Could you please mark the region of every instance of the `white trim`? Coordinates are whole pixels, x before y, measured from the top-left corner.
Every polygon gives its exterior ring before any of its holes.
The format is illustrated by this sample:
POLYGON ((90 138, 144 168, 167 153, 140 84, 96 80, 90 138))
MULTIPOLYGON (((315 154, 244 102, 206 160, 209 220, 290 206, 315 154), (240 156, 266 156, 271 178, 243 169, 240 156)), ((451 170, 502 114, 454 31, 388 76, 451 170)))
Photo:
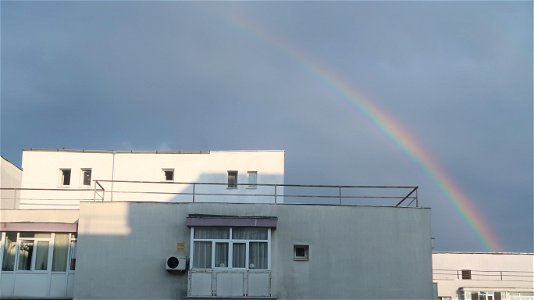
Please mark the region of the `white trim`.
POLYGON ((257 240, 259 239, 234 239, 233 234, 233 227, 215 226, 213 228, 229 228, 229 238, 225 239, 210 239, 194 238, 194 233, 195 227, 192 225, 190 239, 191 237, 190 250, 191 251, 190 258, 190 269, 205 269, 207 268, 194 268, 194 242, 211 242, 211 268, 207 269, 221 270, 271 270, 271 228, 253 228, 256 229, 267 229, 267 239, 257 240), (250 269, 250 249, 249 245, 253 242, 260 243, 266 243, 268 248, 267 255, 267 269, 250 269), (245 268, 239 268, 233 267, 233 244, 245 244, 245 268), (224 243, 228 244, 228 250, 227 267, 219 267, 215 265, 216 251, 216 243, 224 243))

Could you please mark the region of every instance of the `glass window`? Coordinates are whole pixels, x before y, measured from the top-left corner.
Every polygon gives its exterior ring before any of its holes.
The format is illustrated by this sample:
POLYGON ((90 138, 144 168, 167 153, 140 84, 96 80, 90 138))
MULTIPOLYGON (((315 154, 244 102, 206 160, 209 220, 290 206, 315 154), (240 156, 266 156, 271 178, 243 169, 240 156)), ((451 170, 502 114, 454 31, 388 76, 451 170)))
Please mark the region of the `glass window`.
POLYGON ((47 270, 48 266, 48 258, 49 242, 47 241, 37 241, 36 253, 34 270, 47 270))
POLYGON ((193 268, 220 268, 269 269, 269 236, 269 228, 244 228, 214 227, 208 228, 198 227, 193 229, 193 268))
POLYGON ((250 242, 249 247, 250 248, 249 253, 249 269, 267 269, 268 253, 267 249, 268 249, 266 242, 250 242))
POLYGON ((91 184, 91 178, 92 170, 88 168, 86 169, 82 169, 82 181, 84 186, 90 186, 91 184))
POLYGON ((212 244, 212 242, 201 242, 195 241, 194 244, 194 252, 193 267, 198 268, 211 268, 212 248, 211 250, 212 244))
POLYGON ((164 180, 167 181, 173 181, 174 179, 174 169, 163 169, 164 180))
POLYGON ((31 270, 31 265, 34 247, 34 241, 32 240, 22 240, 20 243, 18 255, 18 270, 31 270))
POLYGON ((238 180, 238 171, 228 171, 228 188, 237 188, 238 180))
POLYGON ((268 229, 264 228, 234 228, 233 231, 233 238, 236 239, 257 240, 267 240, 268 238, 268 229))
POLYGON ((69 234, 65 233, 55 233, 54 244, 52 264, 52 272, 65 272, 67 268, 67 262, 69 243, 69 234))
POLYGON ((220 268, 228 267, 228 243, 216 243, 215 246, 215 267, 222 267, 220 268))
POLYGON ((17 233, 15 232, 6 232, 6 238, 4 248, 2 266, 2 271, 14 271, 14 266, 16 254, 16 243, 17 233))
MULTIPOLYGON (((76 266, 77 247, 76 246, 77 244, 77 240, 73 239, 71 239, 70 244, 70 270, 75 270, 76 266)), ((74 238, 76 237, 73 234, 74 238)))
POLYGON ((233 266, 231 267, 238 268, 246 268, 246 244, 244 243, 233 243, 233 253, 232 258, 233 266))
POLYGON ((197 239, 228 239, 229 237, 229 228, 220 227, 198 227, 194 229, 194 238, 197 239))
POLYGON ((294 260, 309 260, 309 245, 294 245, 294 260))
POLYGON ((60 184, 63 185, 67 186, 70 185, 71 169, 60 169, 61 173, 60 184))
POLYGON ((249 171, 247 172, 248 176, 248 188, 256 188, 257 186, 257 171, 249 171))

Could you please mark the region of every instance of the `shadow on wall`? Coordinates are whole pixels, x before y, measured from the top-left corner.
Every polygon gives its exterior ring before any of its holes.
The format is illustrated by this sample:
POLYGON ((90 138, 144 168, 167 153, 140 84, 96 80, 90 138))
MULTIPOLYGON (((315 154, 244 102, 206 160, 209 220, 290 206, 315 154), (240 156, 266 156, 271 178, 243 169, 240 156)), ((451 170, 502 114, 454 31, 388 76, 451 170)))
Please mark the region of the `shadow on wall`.
POLYGON ((186 225, 187 213, 180 204, 156 203, 149 205, 124 202, 107 203, 82 203, 80 213, 76 278, 74 293, 74 299, 181 299, 187 295, 187 272, 173 273, 167 272, 165 266, 166 258, 170 255, 189 255, 189 229, 186 225))

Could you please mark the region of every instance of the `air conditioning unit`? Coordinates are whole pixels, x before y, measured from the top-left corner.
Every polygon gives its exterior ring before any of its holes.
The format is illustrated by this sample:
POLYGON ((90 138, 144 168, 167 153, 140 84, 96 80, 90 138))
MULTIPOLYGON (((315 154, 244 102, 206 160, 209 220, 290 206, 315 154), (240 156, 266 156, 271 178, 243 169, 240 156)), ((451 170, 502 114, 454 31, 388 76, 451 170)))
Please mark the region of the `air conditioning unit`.
POLYGON ((187 257, 185 256, 172 255, 167 257, 166 262, 166 270, 170 272, 175 271, 184 271, 186 270, 187 262, 187 257))

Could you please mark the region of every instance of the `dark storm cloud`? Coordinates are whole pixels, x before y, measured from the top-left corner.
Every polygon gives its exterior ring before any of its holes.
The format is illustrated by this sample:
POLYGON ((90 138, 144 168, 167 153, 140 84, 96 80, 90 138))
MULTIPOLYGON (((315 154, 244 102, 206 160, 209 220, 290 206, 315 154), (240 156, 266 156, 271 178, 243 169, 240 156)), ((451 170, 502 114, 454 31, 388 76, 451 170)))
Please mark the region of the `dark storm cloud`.
POLYGON ((509 251, 532 251, 533 236, 532 207, 532 4, 527 2, 305 2, 227 2, 223 3, 201 2, 2 2, 1 152, 3 156, 19 164, 22 147, 106 149, 166 149, 189 150, 228 149, 286 149, 286 182, 291 183, 369 184, 419 185, 422 205, 432 207, 433 233, 439 250, 484 250, 476 236, 418 161, 412 159, 368 119, 355 104, 348 102, 283 49, 234 22, 235 18, 244 17, 264 30, 333 70, 353 87, 406 126, 473 202, 509 251))

